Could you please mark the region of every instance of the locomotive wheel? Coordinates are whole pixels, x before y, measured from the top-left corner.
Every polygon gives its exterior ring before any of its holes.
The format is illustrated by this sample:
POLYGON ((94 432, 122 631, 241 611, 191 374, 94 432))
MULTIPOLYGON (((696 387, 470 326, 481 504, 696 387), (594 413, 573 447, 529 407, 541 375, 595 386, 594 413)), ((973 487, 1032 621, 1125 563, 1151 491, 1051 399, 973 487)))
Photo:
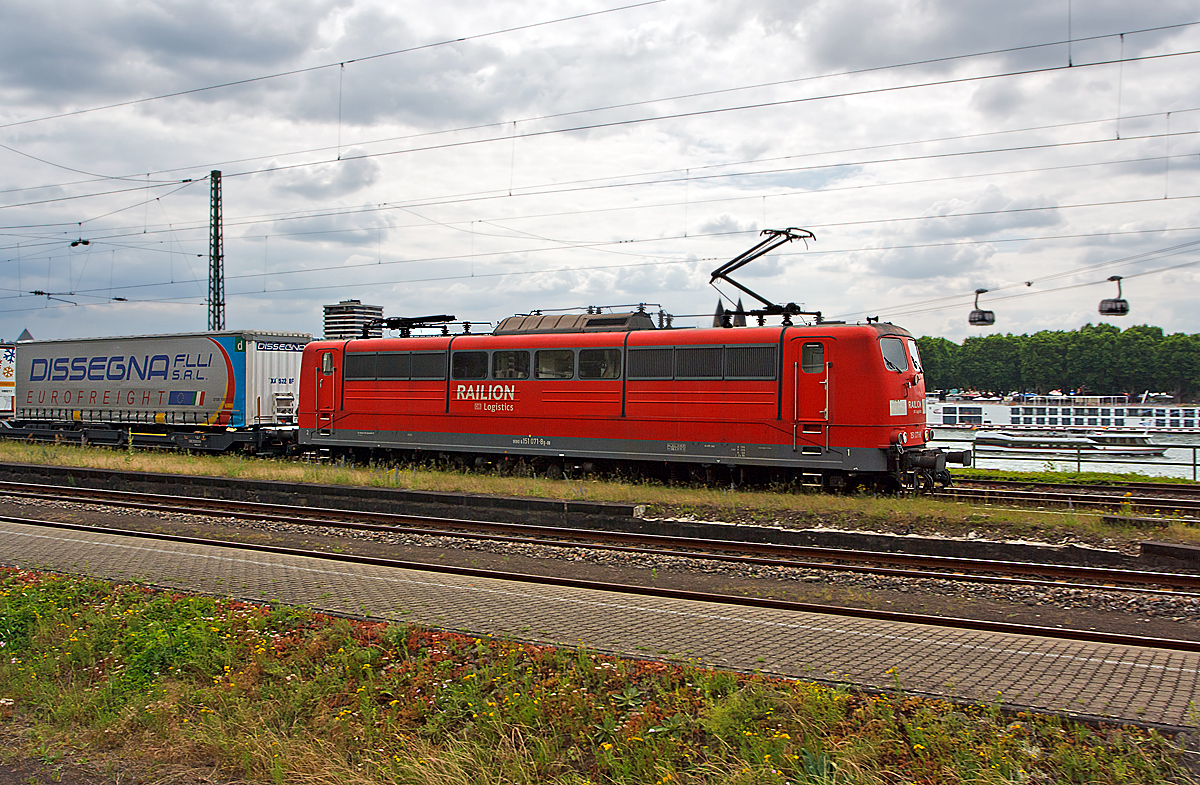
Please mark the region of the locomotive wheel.
POLYGON ((545 472, 545 477, 549 480, 559 480, 563 479, 564 475, 563 467, 560 463, 551 461, 546 467, 545 472))

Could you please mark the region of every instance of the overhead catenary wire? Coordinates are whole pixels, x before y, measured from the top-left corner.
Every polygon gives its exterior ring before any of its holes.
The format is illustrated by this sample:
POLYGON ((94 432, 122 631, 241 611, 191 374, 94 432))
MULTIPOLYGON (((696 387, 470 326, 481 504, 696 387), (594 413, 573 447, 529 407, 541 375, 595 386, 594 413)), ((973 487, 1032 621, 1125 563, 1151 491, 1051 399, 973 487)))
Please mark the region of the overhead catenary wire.
MULTIPOLYGON (((551 273, 576 271, 577 267, 546 270, 504 271, 499 272, 433 276, 384 282, 342 283, 324 283, 317 286, 281 288, 269 291, 271 295, 290 294, 309 291, 327 291, 368 288, 389 284, 439 283, 478 278, 506 278, 551 273)), ((1105 284, 1109 281, 1097 280, 1045 290, 993 298, 993 302, 1054 293, 1105 284)), ((708 262, 714 259, 689 259, 595 266, 587 269, 596 271, 686 263, 708 262)), ((1127 279, 1147 276, 1200 265, 1200 259, 1167 267, 1126 275, 1127 279)), ((196 294, 172 298, 159 298, 140 300, 135 302, 160 303, 177 302, 181 304, 205 304, 185 302, 197 298, 196 294)), ((963 307, 961 303, 905 312, 879 311, 890 316, 938 311, 963 307)), ((46 306, 42 308, 7 308, 12 312, 33 311, 62 306, 46 306)), ((256 289, 244 292, 234 292, 231 296, 264 294, 256 289)), ((252 278, 257 276, 247 275, 240 278, 252 278)), ((76 296, 85 296, 80 293, 71 292, 76 296)), ((964 298, 972 295, 957 295, 964 298)))
MULTIPOLYGON (((476 201, 563 194, 598 189, 657 186, 683 181, 684 177, 628 183, 619 183, 590 187, 552 187, 541 191, 532 186, 514 193, 491 192, 453 197, 421 199, 408 203, 385 203, 377 205, 351 207, 318 212, 276 213, 226 221, 231 225, 248 225, 257 221, 275 223, 286 221, 453 204, 476 201)), ((1147 134, 1119 140, 1109 138, 938 153, 924 155, 871 159, 796 167, 693 176, 691 181, 776 175, 782 173, 809 172, 832 168, 854 167, 989 154, 997 154, 1157 139, 1165 134, 1147 134)), ((910 181, 857 184, 843 188, 820 189, 824 193, 845 190, 940 182, 1001 174, 1037 173, 1059 169, 1134 163, 1161 160, 1161 155, 1134 159, 1125 159, 1056 166, 1036 167, 1000 172, 976 173, 910 181)), ((104 215, 77 221, 47 224, 0 227, 0 232, 60 226, 73 226, 94 221, 101 217, 145 204, 151 200, 145 200, 104 215)), ((1179 136, 1197 136, 1200 131, 1180 131, 1173 134, 1179 136)), ((592 211, 581 210, 570 213, 556 213, 552 215, 579 215, 592 211)), ((759 198, 761 193, 733 198, 759 198)), ((646 209, 648 205, 638 205, 637 209, 646 209)), ((189 179, 184 185, 199 181, 189 179)), ((797 195, 791 192, 775 195, 797 195)), ((507 218, 515 221, 523 216, 507 218)), ((145 228, 140 234, 148 234, 145 228)))
MULTIPOLYGON (((488 128, 507 128, 509 124, 519 122, 529 124, 538 121, 722 94, 774 87, 833 78, 851 76, 979 58, 1092 41, 1180 29, 1200 25, 1200 21, 1194 21, 1091 36, 988 50, 829 73, 825 74, 662 97, 509 120, 441 130, 379 140, 347 143, 351 145, 373 144, 427 136, 488 128)), ((308 71, 338 67, 342 69, 348 64, 469 40, 474 37, 466 37, 416 48, 351 59, 300 70, 256 77, 247 80, 226 83, 78 111, 84 113, 125 106, 135 103, 154 101, 256 81, 278 78, 308 71)), ((221 168, 237 163, 276 158, 282 156, 336 150, 340 151, 342 146, 340 138, 336 147, 329 146, 285 153, 271 153, 249 158, 161 170, 148 174, 165 174, 174 171, 221 168)), ((493 35, 534 26, 572 20, 580 17, 567 17, 559 20, 484 34, 478 37, 493 35)), ((124 179, 143 176, 139 173, 104 179, 124 179)), ((20 122, 26 123, 58 118, 65 115, 54 116, 20 122)), ((644 3, 610 10, 617 11, 652 4, 644 3)), ((604 11, 584 16, 611 12, 604 11)), ((0 129, 8 127, 0 123, 0 129)))
POLYGON ((1 129, 92 113, 111 109, 131 106, 226 88, 319 71, 350 64, 378 59, 525 30, 598 16, 662 3, 667 0, 645 0, 645 1, 619 7, 577 14, 539 22, 531 23, 394 50, 312 66, 163 94, 45 116, 0 124, 1 129))
MULTIPOLYGON (((721 107, 648 117, 628 119, 515 134, 501 134, 486 138, 452 142, 398 150, 352 155, 341 155, 339 146, 337 157, 288 165, 226 173, 222 177, 227 178, 264 174, 273 175, 296 169, 392 156, 434 151, 494 142, 514 143, 516 139, 524 139, 544 136, 595 130, 732 112, 754 110, 810 102, 888 93, 905 90, 968 83, 1007 77, 1049 73, 1064 70, 1065 66, 1044 67, 929 81, 913 84, 882 87, 728 107, 721 107)), ((1152 60, 1200 54, 1200 49, 1180 52, 1160 53, 1128 58, 1132 61, 1152 60)), ((1076 68, 1112 65, 1125 60, 1106 60, 1087 64, 1076 68)), ((89 194, 76 197, 61 197, 51 201, 66 201, 72 198, 88 198, 89 194)))
MULTIPOLYGON (((894 317, 936 312, 964 307, 972 295, 964 292, 944 298, 955 302, 931 301, 939 304, 919 308, 902 306, 891 309, 876 309, 880 315, 886 315, 890 318, 894 317)), ((996 297, 989 297, 989 303, 1032 297, 1107 284, 1111 279, 1096 280, 1064 285, 1047 289, 1033 290, 996 297)), ((1165 267, 1124 274, 1123 279, 1130 279, 1159 274, 1200 265, 1200 259, 1165 267)), ((1002 284, 985 290, 990 294, 1010 289, 1030 288, 1028 282, 1002 284)), ((872 310, 861 313, 872 313, 872 310)))
MULTIPOLYGON (((510 142, 514 139, 528 139, 561 134, 603 130, 621 127, 745 111, 768 109, 826 100, 843 99, 886 94, 901 91, 958 85, 1017 76, 1042 75, 1065 70, 1065 66, 1046 67, 922 82, 913 84, 845 91, 822 95, 762 102, 729 107, 723 107, 566 127, 539 131, 535 130, 509 136, 503 134, 482 139, 462 141, 375 153, 368 153, 274 167, 268 170, 254 169, 233 172, 225 177, 242 177, 268 173, 272 174, 306 167, 442 150, 498 142, 510 142)), ((1200 50, 1145 55, 1129 59, 1133 61, 1146 61, 1198 55, 1200 50)), ((1108 60, 1075 67, 1086 68, 1117 64, 1122 61, 1108 60)))
MULTIPOLYGON (((464 278, 523 275, 555 274, 565 272, 580 272, 695 263, 713 261, 718 257, 692 258, 677 258, 667 257, 656 260, 618 265, 591 265, 584 267, 541 268, 492 274, 472 274, 468 276, 454 275, 416 279, 409 278, 384 281, 371 281, 354 284, 325 284, 309 287, 284 287, 272 289, 271 294, 318 290, 324 288, 359 288, 401 284, 460 280, 464 278)), ((901 310, 891 309, 874 309, 846 314, 838 318, 850 318, 856 315, 878 312, 899 315, 937 311, 960 306, 958 301, 971 294, 955 294, 947 297, 908 305, 922 305, 930 303, 947 303, 941 306, 924 309, 901 310)), ((1138 254, 1047 277, 1047 279, 1081 273, 1107 266, 1160 256, 1167 252, 1194 247, 1195 243, 1184 243, 1170 248, 1138 254)), ((440 257, 426 257, 383 262, 382 265, 397 265, 442 263, 494 256, 513 252, 476 253, 469 256, 459 255, 440 257)), ((227 276, 227 280, 252 279, 322 271, 310 269, 277 271, 271 273, 259 272, 227 276)), ((165 282, 150 282, 119 287, 123 291, 202 282, 202 278, 165 282)), ((543 253, 561 250, 557 248, 528 248, 519 253, 543 253)), ((712 237, 754 234, 753 232, 708 233, 712 237)), ((849 252, 842 250, 829 252, 815 251, 803 252, 807 256, 828 253, 844 254, 849 252)), ((647 238, 636 242, 653 242, 683 239, 681 238, 647 238)), ((1026 284, 1012 283, 993 287, 993 292, 1026 284)), ((353 266, 363 268, 377 268, 381 266, 380 261, 353 266)), ((1026 241, 1030 239, 1056 239, 1052 238, 1011 238, 1009 242, 1026 241)), ((1200 231, 1200 227, 1185 227, 1177 231, 1200 231)), ((345 270, 346 266, 340 265, 330 269, 345 270)), ((1162 230, 1143 230, 1147 233, 1158 233, 1162 230)), ((0 296, 0 300, 15 298, 0 296)), ((1139 232, 1122 232, 1126 234, 1139 232)))
MULTIPOLYGON (((588 245, 585 243, 579 243, 574 241, 554 240, 550 238, 540 237, 539 239, 549 242, 559 243, 561 247, 571 247, 574 245, 588 245)), ((1105 204, 1133 204, 1148 200, 1124 200, 1126 201, 1114 202, 1110 202, 1105 204)), ((292 271, 284 271, 279 274, 287 274, 309 272, 306 270, 296 270, 292 271)), ((393 206, 389 205, 387 209, 413 209, 408 206, 393 206)), ((1050 206, 1052 207, 1030 208, 1031 209, 1062 209, 1062 206, 1050 206)), ((917 216, 916 218, 882 219, 880 220, 921 220, 917 216)), ((724 175, 717 175, 720 176, 747 176, 747 173, 734 173, 736 174, 724 175)), ((888 184, 880 184, 879 186, 871 185, 857 186, 860 187, 882 187, 888 184)), ((824 226, 831 226, 850 225, 852 224, 827 224, 824 226)), ((295 220, 304 220, 302 219, 312 216, 297 216, 295 220)), ((956 217, 954 216, 933 216, 933 218, 956 217)), ((183 231, 187 229, 185 228, 176 227, 176 231, 183 231)), ((452 225, 452 222, 439 222, 445 225, 452 225)), ((98 216, 89 220, 98 220, 98 218, 105 216, 98 216)), ((75 225, 79 222, 73 222, 69 225, 75 225)), ((345 214, 343 213, 326 213, 329 214, 345 214)), ((694 181, 696 178, 692 176, 691 180, 694 181)), ((280 220, 279 218, 269 219, 272 220, 280 220)), ((1073 207, 1070 205, 1066 206, 1066 208, 1073 207)), ((757 194, 752 198, 758 198, 757 194)), ((908 160, 902 158, 897 160, 908 160)), ((875 250, 873 249, 862 249, 865 250, 875 250)), ((394 262, 397 263, 407 263, 405 262, 394 262)), ((511 231, 520 231, 515 229, 514 229, 511 231)), ((265 218, 262 222, 266 222, 265 218)), ((990 214, 997 214, 995 213, 987 213, 990 214)), ((532 233, 525 233, 532 235, 532 233)), ((963 175, 967 176, 971 175, 963 175)), ((131 208, 123 208, 127 209, 131 208)), ((1083 235, 1087 236, 1091 235, 1083 235)), ((370 285, 374 284, 366 284, 370 285)))

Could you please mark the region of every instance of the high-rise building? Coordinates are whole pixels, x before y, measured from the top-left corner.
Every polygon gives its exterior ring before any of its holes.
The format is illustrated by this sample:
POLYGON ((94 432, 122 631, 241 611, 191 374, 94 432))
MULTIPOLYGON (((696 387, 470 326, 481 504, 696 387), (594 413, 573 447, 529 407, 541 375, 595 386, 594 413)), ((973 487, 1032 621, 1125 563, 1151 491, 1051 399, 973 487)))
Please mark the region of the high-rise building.
MULTIPOLYGON (((383 320, 383 306, 363 305, 357 298, 334 304, 324 306, 324 338, 328 340, 339 340, 363 338, 363 329, 373 320, 383 320)), ((367 337, 377 338, 382 336, 382 323, 367 328, 367 337)))

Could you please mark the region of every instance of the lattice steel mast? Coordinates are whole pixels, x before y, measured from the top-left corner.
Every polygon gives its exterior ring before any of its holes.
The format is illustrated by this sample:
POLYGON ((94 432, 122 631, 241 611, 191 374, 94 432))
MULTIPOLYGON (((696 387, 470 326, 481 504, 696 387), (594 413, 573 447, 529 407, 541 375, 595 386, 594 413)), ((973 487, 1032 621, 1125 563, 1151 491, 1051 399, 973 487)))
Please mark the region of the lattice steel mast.
POLYGON ((208 307, 208 331, 220 331, 225 329, 225 298, 223 264, 224 259, 223 246, 223 232, 221 182, 221 171, 213 170, 210 175, 211 187, 210 213, 209 282, 208 307))

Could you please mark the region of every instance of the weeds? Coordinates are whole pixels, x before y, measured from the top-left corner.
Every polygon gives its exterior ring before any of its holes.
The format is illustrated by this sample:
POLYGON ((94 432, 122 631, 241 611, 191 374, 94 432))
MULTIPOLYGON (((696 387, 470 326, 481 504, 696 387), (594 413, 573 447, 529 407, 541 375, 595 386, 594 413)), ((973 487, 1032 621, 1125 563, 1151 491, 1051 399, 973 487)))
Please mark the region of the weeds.
POLYGON ((0 719, 18 712, 41 728, 43 738, 72 736, 77 744, 113 747, 169 765, 214 760, 227 775, 253 782, 582 783, 697 783, 1070 782, 1121 783, 1165 781, 1177 772, 1169 744, 1153 732, 1124 729, 1091 730, 1052 718, 1005 714, 996 706, 963 707, 904 695, 866 696, 842 687, 747 676, 666 663, 616 659, 585 650, 522 644, 490 637, 475 638, 407 625, 347 621, 282 606, 259 606, 28 572, 0 572, 0 719))

